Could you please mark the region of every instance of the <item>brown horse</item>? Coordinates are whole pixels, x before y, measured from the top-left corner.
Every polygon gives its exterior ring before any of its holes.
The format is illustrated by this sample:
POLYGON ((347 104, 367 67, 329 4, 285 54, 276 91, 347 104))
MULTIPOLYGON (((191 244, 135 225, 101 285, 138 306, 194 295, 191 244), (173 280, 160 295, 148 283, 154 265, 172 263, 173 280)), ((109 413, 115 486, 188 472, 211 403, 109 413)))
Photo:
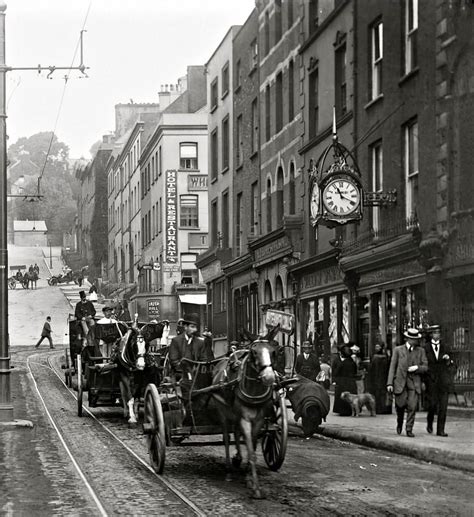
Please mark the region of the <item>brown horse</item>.
POLYGON ((277 346, 277 342, 261 339, 253 342, 248 350, 237 351, 228 358, 224 359, 214 367, 213 385, 226 385, 227 387, 212 396, 218 403, 218 409, 222 424, 226 458, 227 480, 230 480, 231 463, 229 451, 230 439, 230 431, 234 431, 237 453, 231 462, 239 466, 242 459, 240 443, 240 435, 244 436, 251 476, 246 478, 248 486, 253 489, 253 497, 262 499, 262 494, 259 484, 256 465, 256 449, 257 439, 264 425, 265 417, 269 415, 273 409, 273 386, 276 381, 275 367, 277 346))

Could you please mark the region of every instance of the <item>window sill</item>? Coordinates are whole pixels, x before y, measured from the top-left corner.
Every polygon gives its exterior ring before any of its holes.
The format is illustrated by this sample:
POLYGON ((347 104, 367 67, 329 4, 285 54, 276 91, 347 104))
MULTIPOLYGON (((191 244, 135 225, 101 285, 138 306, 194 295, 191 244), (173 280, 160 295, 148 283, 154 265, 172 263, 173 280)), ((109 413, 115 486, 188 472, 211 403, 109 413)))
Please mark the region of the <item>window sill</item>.
POLYGON ((228 172, 229 171, 229 167, 227 165, 221 172, 221 174, 224 174, 228 172))
POLYGON ((213 177, 210 182, 211 184, 216 183, 218 179, 217 177, 213 177))
POLYGON ((199 173, 200 171, 200 169, 192 169, 184 168, 180 168, 179 167, 178 172, 182 172, 199 173))
POLYGON ((255 65, 249 70, 248 75, 250 77, 255 73, 257 69, 257 65, 255 65))
POLYGON ((236 165, 236 170, 235 168, 236 172, 237 172, 243 169, 243 163, 240 163, 237 167, 236 165))
POLYGON ((221 100, 225 99, 229 93, 229 89, 228 89, 224 92, 223 93, 221 97, 221 100))
POLYGON ((406 82, 408 81, 413 77, 418 74, 419 70, 419 67, 416 67, 402 77, 398 82, 399 86, 401 86, 406 82))
POLYGON ((378 103, 379 101, 383 100, 384 96, 383 93, 371 100, 365 105, 364 104, 364 109, 366 110, 370 108, 374 105, 378 103))
POLYGON ((240 92, 241 88, 241 84, 239 84, 235 87, 234 92, 234 94, 238 94, 240 92))
POLYGON ((215 110, 216 112, 216 110, 218 106, 219 105, 215 104, 211 107, 210 112, 211 113, 213 113, 215 110))
POLYGON ((251 159, 249 160, 254 160, 258 155, 258 150, 255 151, 251 154, 249 158, 251 159))
POLYGON ((200 227, 186 226, 179 226, 178 229, 180 230, 187 231, 191 231, 200 230, 200 227))

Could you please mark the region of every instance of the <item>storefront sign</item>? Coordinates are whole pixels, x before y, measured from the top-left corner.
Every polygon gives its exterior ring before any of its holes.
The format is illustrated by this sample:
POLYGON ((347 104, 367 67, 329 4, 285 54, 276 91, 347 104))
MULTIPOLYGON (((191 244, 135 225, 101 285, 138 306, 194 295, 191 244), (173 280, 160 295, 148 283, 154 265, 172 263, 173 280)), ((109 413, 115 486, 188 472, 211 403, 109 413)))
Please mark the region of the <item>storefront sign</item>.
POLYGON ((188 191, 206 191, 208 188, 208 176, 206 175, 189 175, 188 178, 188 191))
POLYGON ((166 272, 180 272, 180 266, 178 265, 163 264, 163 271, 166 272))
POLYGON ((293 333, 295 326, 295 319, 293 314, 287 313, 280 311, 269 309, 265 314, 265 323, 268 328, 274 328, 279 326, 279 330, 285 333, 290 335, 293 333))
POLYGON ((370 272, 366 274, 361 275, 359 283, 359 288, 400 280, 404 280, 408 277, 424 274, 424 270, 418 261, 414 260, 405 263, 370 272))
POLYGON ((174 264, 178 263, 177 223, 177 174, 176 170, 167 170, 166 173, 166 262, 170 264, 174 264))
POLYGON ((147 304, 148 310, 148 315, 149 319, 159 318, 160 316, 160 300, 155 299, 153 300, 148 300, 147 304))
POLYGON ((267 244, 255 250, 254 254, 256 263, 261 263, 273 258, 284 250, 291 251, 291 243, 288 237, 286 235, 279 238, 274 241, 267 244))
POLYGON ((306 275, 302 276, 301 281, 301 290, 302 292, 335 283, 342 281, 341 271, 337 265, 335 265, 330 267, 315 271, 306 275))

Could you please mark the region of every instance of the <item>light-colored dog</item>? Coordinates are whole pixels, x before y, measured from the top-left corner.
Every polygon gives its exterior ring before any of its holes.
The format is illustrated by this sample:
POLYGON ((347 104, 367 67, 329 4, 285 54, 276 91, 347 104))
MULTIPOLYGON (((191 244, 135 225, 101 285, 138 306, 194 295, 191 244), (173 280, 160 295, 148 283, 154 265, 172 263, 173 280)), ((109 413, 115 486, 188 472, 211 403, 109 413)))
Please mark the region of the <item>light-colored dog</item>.
POLYGON ((352 408, 353 416, 358 417, 363 407, 365 406, 372 416, 376 416, 376 405, 374 396, 368 393, 358 395, 352 394, 346 391, 341 394, 340 399, 344 400, 350 404, 352 408))

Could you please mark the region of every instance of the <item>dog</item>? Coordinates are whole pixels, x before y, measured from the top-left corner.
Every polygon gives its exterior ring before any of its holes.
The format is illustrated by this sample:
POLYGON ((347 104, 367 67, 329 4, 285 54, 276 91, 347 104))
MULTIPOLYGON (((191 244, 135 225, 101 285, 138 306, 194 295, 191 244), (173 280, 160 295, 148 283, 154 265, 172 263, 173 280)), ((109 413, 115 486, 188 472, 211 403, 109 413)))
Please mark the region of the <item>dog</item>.
POLYGON ((373 395, 366 393, 358 395, 352 394, 346 391, 341 394, 340 398, 350 404, 352 408, 353 416, 358 417, 363 407, 365 406, 372 416, 376 416, 376 409, 375 399, 373 395))

